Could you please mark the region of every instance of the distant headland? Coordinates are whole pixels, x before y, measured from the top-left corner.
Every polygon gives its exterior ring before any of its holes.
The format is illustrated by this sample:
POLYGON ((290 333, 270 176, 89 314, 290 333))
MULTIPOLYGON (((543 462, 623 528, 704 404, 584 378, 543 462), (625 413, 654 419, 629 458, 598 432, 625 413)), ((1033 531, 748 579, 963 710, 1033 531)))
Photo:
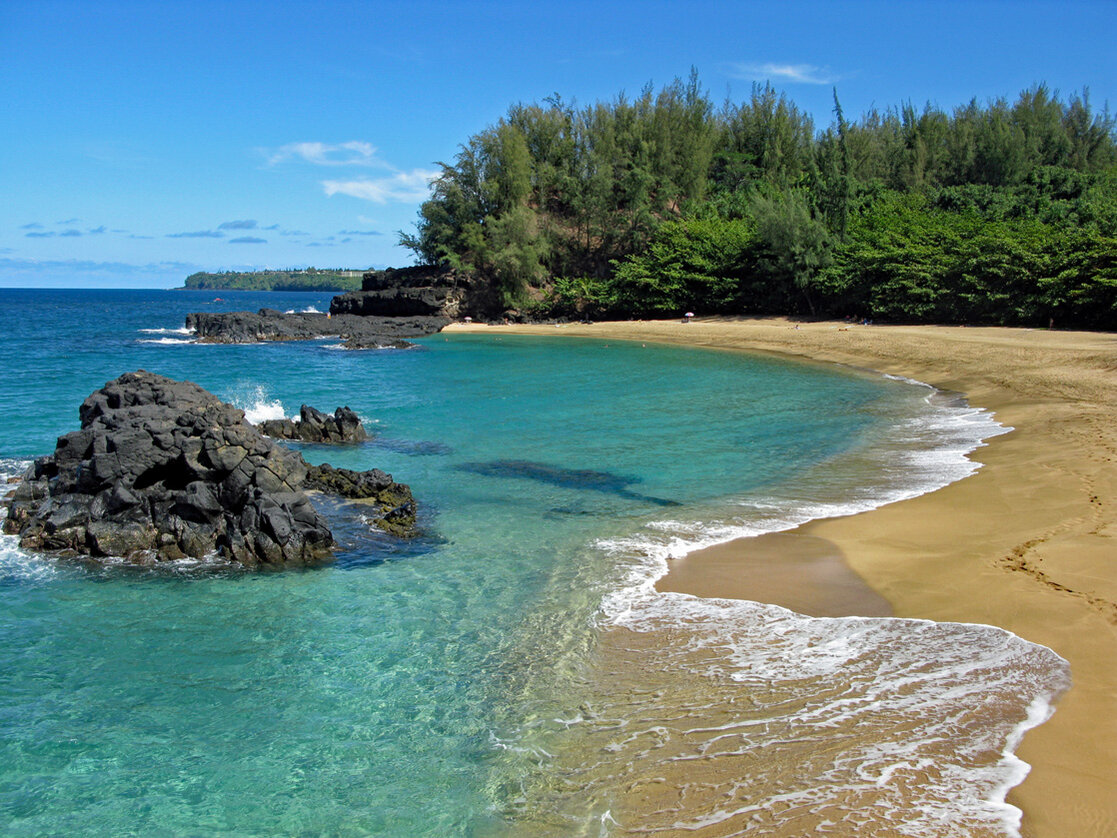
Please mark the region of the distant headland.
POLYGON ((248 271, 196 272, 185 279, 184 289, 194 290, 304 291, 352 291, 360 289, 364 269, 320 269, 309 267, 302 269, 248 271))

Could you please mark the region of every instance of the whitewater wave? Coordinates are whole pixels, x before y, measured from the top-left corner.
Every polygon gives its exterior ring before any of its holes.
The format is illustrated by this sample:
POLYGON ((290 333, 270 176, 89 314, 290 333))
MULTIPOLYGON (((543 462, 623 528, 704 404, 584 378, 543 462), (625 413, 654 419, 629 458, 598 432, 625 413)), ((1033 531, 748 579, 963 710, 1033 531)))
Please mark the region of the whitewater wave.
POLYGON ((888 618, 810 618, 774 605, 665 593, 630 603, 613 623, 648 637, 661 636, 642 657, 641 666, 656 672, 663 692, 618 703, 606 697, 585 725, 587 738, 623 765, 631 787, 667 773, 683 780, 656 808, 677 811, 646 831, 692 830, 716 824, 748 834, 794 835, 832 830, 839 834, 888 834, 941 838, 952 836, 1020 836, 1021 811, 1005 802, 1006 793, 1026 777, 1028 766, 1012 753, 1025 732, 1050 717, 1054 701, 1069 685, 1068 663, 1053 652, 993 626, 888 618), (624 712, 624 732, 608 726, 624 712))
MULTIPOLYGON (((0 584, 7 580, 23 583, 44 581, 58 577, 59 571, 51 562, 21 549, 18 544, 18 536, 0 533, 0 584)), ((22 477, 31 464, 31 460, 8 458, 0 458, 0 486, 7 486, 10 479, 22 477)), ((7 515, 7 509, 0 504, 0 530, 7 515)))
POLYGON ((321 348, 333 351, 339 351, 356 352, 368 350, 378 351, 391 350, 398 350, 403 351, 413 347, 401 347, 390 344, 379 344, 368 346, 351 347, 341 343, 333 343, 329 344, 323 344, 321 348))
POLYGON ((193 339, 187 339, 164 337, 163 338, 145 339, 138 339, 137 343, 145 344, 164 345, 195 345, 199 342, 193 339))
POLYGON ((297 414, 291 415, 286 412, 281 400, 272 397, 265 386, 257 384, 242 384, 237 391, 228 401, 243 410, 247 421, 257 425, 265 421, 289 418, 297 418, 297 414))
POLYGON ((176 329, 158 328, 145 328, 139 329, 140 332, 146 334, 169 335, 178 335, 187 336, 195 334, 196 330, 192 327, 185 327, 176 329))

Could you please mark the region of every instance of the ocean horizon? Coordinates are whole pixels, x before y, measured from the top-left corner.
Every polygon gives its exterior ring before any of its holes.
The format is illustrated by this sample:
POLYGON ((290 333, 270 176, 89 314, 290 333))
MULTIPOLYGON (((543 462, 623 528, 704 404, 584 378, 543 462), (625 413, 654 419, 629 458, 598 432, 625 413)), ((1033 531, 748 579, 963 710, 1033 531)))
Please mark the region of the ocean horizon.
POLYGON ((11 535, 0 539, 0 684, 7 699, 0 750, 0 825, 8 835, 85 834, 609 835, 640 827, 618 802, 623 787, 686 759, 677 743, 695 732, 662 723, 682 706, 726 707, 725 729, 699 739, 699 751, 729 737, 751 764, 746 802, 706 801, 678 814, 673 828, 691 830, 748 814, 772 834, 795 834, 822 813, 845 812, 869 834, 1018 836, 1020 813, 1004 797, 1027 770, 1012 753, 1023 731, 1043 721, 1069 680, 1064 660, 999 628, 892 618, 813 618, 761 603, 659 594, 653 586, 672 560, 702 547, 862 511, 932 491, 975 471, 970 454, 1004 429, 989 413, 920 383, 848 368, 726 352, 601 340, 437 333, 404 350, 343 350, 335 340, 244 345, 198 344, 182 325, 188 311, 255 310, 327 311, 331 293, 0 289, 11 327, 0 345, 0 478, 16 477, 78 423, 76 410, 87 394, 137 368, 196 382, 256 420, 296 415, 301 405, 354 408, 374 438, 356 447, 301 446, 306 459, 348 468, 381 468, 412 488, 420 508, 421 535, 403 542, 369 530, 355 510, 341 510, 336 563, 313 571, 255 574, 205 564, 150 568, 56 559, 23 551, 11 535), (599 648, 602 635, 616 629, 655 639, 642 661, 620 666, 599 648))

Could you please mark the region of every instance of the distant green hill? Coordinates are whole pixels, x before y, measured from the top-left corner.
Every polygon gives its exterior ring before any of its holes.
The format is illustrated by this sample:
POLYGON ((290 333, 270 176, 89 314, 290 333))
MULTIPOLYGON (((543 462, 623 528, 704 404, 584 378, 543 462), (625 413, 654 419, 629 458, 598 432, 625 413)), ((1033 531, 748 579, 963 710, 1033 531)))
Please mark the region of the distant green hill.
POLYGON ((341 291, 360 290, 364 270, 331 270, 308 268, 300 270, 270 270, 246 272, 228 271, 214 273, 198 272, 186 277, 184 288, 199 290, 305 291, 341 291))

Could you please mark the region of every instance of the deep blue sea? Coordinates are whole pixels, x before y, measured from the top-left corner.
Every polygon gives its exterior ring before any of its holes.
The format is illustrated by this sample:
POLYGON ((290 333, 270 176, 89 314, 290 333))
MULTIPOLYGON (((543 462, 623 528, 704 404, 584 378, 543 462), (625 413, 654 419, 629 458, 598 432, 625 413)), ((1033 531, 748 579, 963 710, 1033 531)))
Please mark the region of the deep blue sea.
MULTIPOLYGON (((124 372, 142 369, 196 382, 256 418, 297 414, 300 404, 354 408, 375 438, 357 447, 304 447, 306 459, 351 468, 381 468, 410 485, 421 507, 422 536, 404 543, 374 533, 342 509, 337 563, 315 571, 254 574, 208 568, 96 567, 28 554, 8 535, 0 544, 0 826, 3 835, 336 835, 443 836, 626 834, 641 823, 618 808, 616 790, 641 762, 599 724, 583 732, 590 667, 600 632, 616 625, 638 632, 701 623, 702 643, 728 650, 716 673, 717 689, 747 690, 750 678, 780 684, 845 683, 832 702, 795 716, 813 731, 837 728, 851 708, 888 707, 903 737, 887 732, 811 776, 811 795, 861 782, 883 791, 862 809, 898 834, 951 835, 961 821, 975 834, 1013 835, 1018 815, 1002 799, 1024 770, 1010 752, 1022 730, 1041 721, 1067 676, 1060 658, 997 629, 899 620, 817 620, 768 606, 655 594, 650 585, 671 559, 697 547, 913 496, 966 476, 976 467, 964 456, 1001 429, 989 415, 916 383, 856 371, 725 352, 603 341, 489 335, 434 335, 411 350, 344 351, 331 340, 232 346, 196 344, 182 326, 189 311, 328 309, 330 294, 1 289, 5 327, 0 353, 0 475, 16 476, 78 424, 78 406, 88 394, 124 372), (923 800, 904 778, 904 765, 926 779, 927 743, 960 736, 958 765, 940 754, 923 800), (571 785, 580 748, 594 755, 583 785, 571 785)), ((753 804, 774 817, 787 810, 787 788, 774 787, 753 804)), ((720 816, 715 811, 678 817, 681 825, 720 816)), ((633 719, 661 699, 649 690, 633 719)))

